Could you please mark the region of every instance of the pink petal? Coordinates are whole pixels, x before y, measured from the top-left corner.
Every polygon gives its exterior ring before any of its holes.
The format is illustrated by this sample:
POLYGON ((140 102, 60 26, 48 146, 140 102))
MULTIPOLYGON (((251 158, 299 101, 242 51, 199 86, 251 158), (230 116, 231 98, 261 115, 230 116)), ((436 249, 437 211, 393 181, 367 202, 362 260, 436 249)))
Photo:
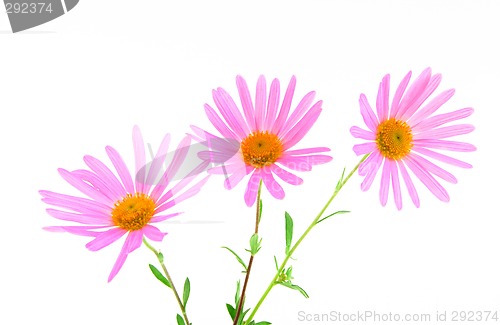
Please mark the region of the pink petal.
POLYGON ((280 98, 280 85, 278 79, 274 79, 271 85, 268 101, 267 112, 264 125, 263 130, 271 130, 276 118, 277 110, 280 98))
POLYGON ((405 91, 411 77, 412 73, 411 71, 407 73, 407 74, 402 80, 398 87, 396 91, 391 105, 390 114, 390 118, 394 118, 399 110, 400 104, 401 99, 405 91))
POLYGON ((441 186, 427 170, 421 166, 412 158, 413 154, 409 154, 404 160, 405 163, 427 188, 440 200, 444 202, 449 202, 449 196, 445 189, 441 186))
POLYGON ((248 207, 251 207, 255 202, 257 194, 257 192, 261 178, 261 169, 256 169, 251 176, 247 185, 244 196, 245 203, 246 203, 248 207))
POLYGON ((270 166, 271 171, 284 181, 292 185, 299 185, 303 183, 303 180, 297 176, 281 168, 275 164, 274 164, 270 166))
POLYGON ((384 164, 382 169, 381 184, 379 195, 382 206, 384 206, 387 204, 389 187, 390 175, 390 164, 389 159, 384 159, 384 164))
POLYGON ((248 127, 236 105, 230 96, 222 88, 218 88, 218 90, 213 90, 212 94, 214 101, 222 116, 239 140, 245 137, 249 132, 248 127))
POLYGON ((372 141, 376 139, 376 136, 374 132, 368 131, 367 131, 356 126, 354 126, 350 128, 350 134, 356 138, 360 138, 366 140, 372 140, 372 141))
POLYGON ((102 233, 94 230, 98 229, 109 228, 109 226, 51 226, 49 227, 44 227, 43 229, 47 231, 54 232, 67 232, 75 235, 84 236, 95 237, 102 233))
POLYGON ((146 237, 154 241, 162 241, 164 237, 167 233, 165 233, 161 232, 158 228, 150 225, 146 225, 143 229, 143 232, 146 237))
POLYGON ((127 233, 127 230, 118 227, 114 227, 104 232, 102 232, 93 240, 86 244, 86 248, 87 248, 91 251, 97 251, 113 243, 119 239, 125 234, 127 233))
POLYGON ((388 74, 383 77, 381 84, 380 82, 376 103, 377 113, 377 114, 379 121, 383 121, 387 119, 389 114, 389 106, 388 102, 390 83, 390 75, 388 74))
POLYGON ((455 184, 457 183, 457 179, 450 173, 420 156, 413 152, 412 157, 420 166, 421 166, 427 171, 439 177, 444 180, 449 182, 455 184))
POLYGON ((159 173, 165 161, 170 142, 170 135, 166 134, 163 139, 158 150, 149 167, 149 171, 148 171, 146 180, 144 188, 144 193, 149 193, 151 188, 155 183, 159 173))
POLYGON ((414 148, 431 148, 445 150, 463 152, 468 152, 475 151, 476 147, 468 143, 459 142, 453 141, 442 140, 426 139, 422 139, 420 140, 414 140, 413 142, 414 148))
POLYGON ((207 176, 194 185, 189 189, 174 199, 165 203, 160 206, 159 205, 155 211, 157 213, 161 212, 178 204, 183 201, 196 195, 205 184, 210 176, 207 176))
POLYGON ((292 113, 285 123, 283 127, 280 131, 280 134, 285 134, 289 132, 291 128, 301 120, 308 110, 309 108, 312 109, 311 105, 315 96, 315 92, 311 91, 302 98, 297 107, 292 113))
POLYGON ((134 193, 134 185, 130 173, 123 160, 119 154, 113 147, 107 146, 106 151, 116 170, 125 188, 128 193, 134 193))
POLYGON ((264 123, 265 119, 266 101, 267 94, 266 93, 266 83, 265 79, 263 75, 261 75, 258 80, 256 88, 255 110, 256 128, 258 130, 263 130, 264 123))
POLYGON ((240 166, 240 168, 236 170, 229 176, 225 178, 224 185, 227 190, 232 189, 248 174, 248 172, 246 168, 241 168, 240 166))
POLYGON ((402 209, 402 198, 400 184, 399 180, 398 169, 396 161, 390 159, 389 163, 390 173, 392 182, 392 186, 394 195, 394 199, 397 207, 399 211, 400 210, 402 209))
POLYGON ((149 223, 156 223, 164 221, 176 216, 177 216, 184 213, 182 212, 176 212, 178 213, 174 213, 165 215, 157 215, 150 219, 149 223))
POLYGON ((93 224, 111 226, 113 225, 111 219, 109 215, 95 214, 80 214, 63 211, 52 209, 46 209, 46 212, 51 216, 57 219, 62 220, 81 223, 82 224, 93 224))
POLYGON ((252 132, 256 131, 255 114, 251 98, 246 81, 240 76, 236 76, 236 82, 239 94, 243 109, 245 117, 250 129, 252 132))
POLYGON ((450 89, 443 92, 438 95, 427 104, 416 112, 407 122, 410 126, 417 124, 424 120, 438 109, 451 98, 454 94, 455 90, 454 89, 450 89))
POLYGON ((366 171, 366 175, 361 185, 361 190, 363 191, 367 191, 371 186, 382 163, 384 159, 378 152, 376 152, 372 154, 374 157, 372 162, 364 168, 365 173, 366 171))
POLYGON ((145 149, 143 139, 140 130, 137 126, 134 126, 133 131, 133 142, 135 157, 135 168, 136 176, 135 174, 136 190, 137 192, 144 193, 143 189, 145 180, 145 149))
POLYGON ((48 204, 64 208, 78 212, 82 213, 95 214, 103 214, 105 215, 110 213, 112 209, 111 206, 104 204, 100 202, 84 198, 76 197, 57 193, 49 191, 42 190, 38 192, 44 197, 42 201, 48 204))
POLYGON ((129 253, 133 251, 141 245, 142 237, 142 231, 133 231, 135 232, 130 232, 125 241, 120 252, 118 257, 108 278, 108 282, 112 281, 112 280, 120 270, 124 263, 129 253))
POLYGON ((448 113, 437 115, 424 120, 416 125, 411 127, 414 132, 422 132, 431 129, 433 129, 441 125, 457 120, 465 118, 471 115, 475 111, 471 108, 465 108, 460 110, 448 113))
POLYGON ((90 186, 93 190, 98 192, 103 195, 111 202, 115 202, 123 197, 117 193, 119 191, 114 191, 110 188, 113 184, 107 183, 104 180, 100 178, 94 173, 88 170, 80 170, 82 169, 71 172, 72 175, 85 183, 90 186))
POLYGON ((376 132, 377 127, 379 123, 379 122, 368 102, 367 97, 363 94, 361 94, 359 99, 360 109, 363 119, 366 125, 372 132, 376 132))
POLYGON ((472 165, 454 158, 426 149, 421 147, 413 147, 412 151, 417 152, 437 160, 456 166, 463 168, 472 168, 472 165))
POLYGON ((414 140, 423 139, 441 139, 469 133, 475 129, 473 125, 467 124, 461 124, 439 128, 428 130, 420 133, 414 134, 413 138, 414 140))
POLYGON ((401 161, 396 161, 397 164, 401 172, 402 176, 407 188, 412 201, 417 208, 421 205, 419 199, 418 194, 415 188, 412 180, 405 167, 404 163, 401 161))
POLYGON ((266 187, 273 197, 280 200, 284 198, 285 194, 285 193, 282 187, 274 178, 269 168, 267 167, 266 167, 262 169, 262 174, 261 172, 263 182, 266 187))
POLYGON ((312 166, 313 166, 312 162, 307 157, 299 156, 282 156, 281 158, 276 161, 276 163, 279 163, 290 169, 297 171, 308 171, 312 170, 312 166))
POLYGON ((312 148, 301 149, 291 150, 287 150, 286 153, 288 155, 301 155, 314 153, 327 152, 331 151, 329 148, 325 147, 316 147, 312 148))
POLYGON ((113 197, 122 197, 126 196, 127 192, 123 186, 109 168, 96 158, 86 155, 88 156, 84 156, 84 160, 90 169, 95 172, 97 176, 107 184, 113 195, 113 197))
POLYGON ((292 147, 300 141, 307 133, 312 127, 318 118, 322 110, 321 107, 322 101, 318 101, 306 114, 295 126, 291 128, 289 132, 283 135, 283 145, 284 151, 292 147))
POLYGON ((353 145, 353 150, 357 156, 377 151, 377 146, 375 142, 368 142, 366 143, 353 145))
POLYGON ((431 77, 431 69, 427 67, 412 84, 408 90, 403 97, 399 106, 397 112, 394 117, 397 119, 402 120, 402 116, 406 114, 406 112, 410 106, 416 102, 427 86, 431 77))
POLYGON ((430 78, 430 80, 427 86, 423 91, 415 102, 409 107, 408 107, 406 111, 401 118, 403 120, 408 120, 420 107, 423 103, 435 90, 438 86, 441 80, 441 76, 440 74, 436 74, 430 78))
POLYGON ((278 116, 272 128, 271 133, 278 134, 281 130, 288 116, 296 84, 296 80, 295 76, 292 76, 286 91, 278 116))
POLYGON ((97 189, 90 185, 79 177, 76 176, 72 173, 59 167, 58 171, 61 176, 70 184, 84 194, 97 201, 109 206, 113 206, 115 202, 97 189))
MULTIPOLYGON (((189 151, 191 140, 191 136, 186 136, 181 141, 177 147, 175 151, 174 156, 168 167, 163 174, 160 179, 160 180, 153 189, 150 196, 153 200, 157 201, 163 193, 182 165, 189 151)), ((204 164, 209 164, 209 162, 205 161, 204 164)))
POLYGON ((233 139, 239 139, 239 137, 232 131, 228 128, 228 127, 222 120, 212 107, 207 104, 204 105, 205 112, 207 116, 210 121, 223 137, 233 139))

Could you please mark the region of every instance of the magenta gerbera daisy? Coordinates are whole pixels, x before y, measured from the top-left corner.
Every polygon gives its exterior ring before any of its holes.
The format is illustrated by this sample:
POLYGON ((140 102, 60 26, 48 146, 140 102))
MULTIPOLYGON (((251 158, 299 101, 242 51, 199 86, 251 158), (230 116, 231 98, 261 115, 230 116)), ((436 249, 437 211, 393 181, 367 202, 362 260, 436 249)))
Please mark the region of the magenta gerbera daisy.
POLYGON ((332 158, 326 155, 318 155, 318 153, 329 152, 330 148, 320 147, 291 150, 306 134, 317 120, 322 110, 322 100, 312 104, 316 92, 312 91, 305 95, 294 110, 290 113, 297 78, 292 77, 285 94, 280 109, 280 84, 278 79, 273 79, 267 95, 266 79, 262 76, 258 79, 254 105, 246 81, 240 76, 236 76, 236 82, 242 107, 243 115, 232 98, 224 89, 220 88, 212 92, 214 101, 224 121, 209 104, 205 104, 205 111, 210 121, 223 137, 221 138, 192 126, 194 131, 202 140, 207 142, 212 150, 212 160, 222 165, 209 169, 210 173, 226 175, 225 187, 230 189, 237 185, 246 175, 251 175, 248 182, 244 196, 245 201, 248 206, 252 206, 255 202, 259 185, 261 180, 272 195, 278 199, 283 199, 285 194, 282 187, 275 179, 273 175, 277 176, 286 183, 294 185, 302 184, 303 180, 287 170, 304 171, 310 171, 313 165, 329 162, 332 158))
POLYGON ((40 191, 43 202, 58 207, 47 209, 48 214, 57 219, 79 223, 84 225, 53 226, 44 228, 50 231, 71 233, 77 235, 95 237, 85 245, 90 251, 97 251, 119 240, 122 236, 127 235, 121 250, 107 281, 112 280, 122 267, 129 253, 140 247, 144 236, 154 241, 161 241, 166 234, 152 225, 175 216, 181 213, 165 213, 168 209, 198 193, 208 177, 204 178, 185 190, 197 175, 206 169, 207 165, 200 165, 168 190, 171 180, 180 169, 189 150, 191 137, 187 136, 182 140, 174 154, 173 160, 162 174, 171 136, 165 136, 153 160, 147 164, 144 143, 139 128, 133 127, 133 140, 135 156, 135 177, 133 178, 120 154, 110 146, 106 146, 106 152, 116 171, 116 175, 101 161, 91 156, 85 156, 84 161, 89 169, 70 171, 60 168, 59 173, 68 183, 87 196, 87 198, 67 195, 44 190, 40 191))
POLYGON ((369 157, 359 166, 359 174, 365 177, 360 187, 364 191, 369 189, 379 169, 382 168, 380 192, 380 201, 384 207, 387 202, 390 183, 392 187, 397 209, 402 209, 402 198, 400 186, 400 175, 405 183, 412 201, 417 208, 420 204, 419 197, 408 171, 410 171, 441 201, 449 202, 449 195, 443 186, 436 180, 436 176, 450 183, 457 183, 457 178, 427 158, 463 168, 472 168, 470 164, 440 153, 439 150, 469 152, 477 149, 468 143, 446 140, 447 138, 472 132, 475 128, 469 124, 460 124, 440 127, 445 124, 468 117, 473 113, 473 108, 465 108, 455 111, 436 115, 432 115, 454 95, 454 89, 446 90, 424 104, 428 97, 435 91, 441 80, 441 74, 431 75, 431 69, 427 67, 406 91, 411 75, 411 70, 402 80, 394 95, 392 103, 389 109, 389 75, 384 76, 380 84, 376 104, 377 115, 371 108, 365 95, 361 94, 359 102, 362 116, 368 130, 353 126, 350 131, 354 137, 370 141, 355 145, 353 149, 357 155, 369 154, 369 157))

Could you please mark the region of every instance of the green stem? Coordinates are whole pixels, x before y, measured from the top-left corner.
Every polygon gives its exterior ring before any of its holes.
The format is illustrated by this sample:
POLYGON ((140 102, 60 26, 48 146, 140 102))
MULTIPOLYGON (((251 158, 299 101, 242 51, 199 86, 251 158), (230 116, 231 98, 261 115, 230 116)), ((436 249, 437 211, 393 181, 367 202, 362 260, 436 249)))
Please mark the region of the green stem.
MULTIPOLYGON (((236 325, 237 323, 243 308, 245 295, 253 263, 254 255, 251 255, 249 261, 242 291, 237 309, 234 320, 233 325, 236 325)), ((261 216, 260 213, 261 209, 260 204, 261 204, 260 200, 262 184, 262 180, 260 181, 257 194, 256 203, 256 216, 254 234, 258 234, 260 220, 261 216)))
POLYGON ((145 237, 143 237, 143 242, 156 256, 161 266, 168 281, 170 282, 171 288, 173 291, 178 304, 182 312, 184 320, 186 324, 186 325, 190 325, 191 324, 188 319, 185 307, 182 302, 178 293, 174 285, 174 283, 163 261, 163 257, 160 252, 150 245, 148 241, 147 241, 145 237))
POLYGON ((252 312, 249 316, 245 323, 246 324, 250 323, 256 313, 264 301, 271 290, 278 282, 278 278, 286 266, 286 264, 300 244, 314 227, 320 219, 326 210, 337 195, 343 187, 359 167, 362 162, 370 155, 366 154, 351 171, 348 175, 339 182, 336 187, 334 192, 327 202, 315 218, 297 241, 290 250, 281 264, 274 277, 261 297, 252 312))

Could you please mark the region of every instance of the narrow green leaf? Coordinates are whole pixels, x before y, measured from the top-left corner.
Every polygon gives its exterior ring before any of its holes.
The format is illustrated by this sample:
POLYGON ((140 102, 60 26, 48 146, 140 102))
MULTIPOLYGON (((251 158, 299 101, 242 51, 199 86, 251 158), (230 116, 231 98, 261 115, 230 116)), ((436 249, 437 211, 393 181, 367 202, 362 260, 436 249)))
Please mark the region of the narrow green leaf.
POLYGON ((243 267, 245 271, 244 272, 248 271, 247 270, 247 267, 244 261, 239 257, 237 253, 236 253, 231 249, 225 246, 221 247, 225 249, 226 249, 234 255, 237 260, 243 267))
POLYGON ((278 271, 279 270, 278 263, 276 256, 274 256, 274 260, 276 269, 278 271))
POLYGON ((317 221, 316 224, 317 224, 337 214, 341 214, 350 213, 350 211, 344 210, 339 210, 341 211, 337 211, 317 221))
POLYGON ((156 278, 168 287, 171 288, 171 285, 167 278, 154 266, 151 264, 149 264, 149 267, 152 272, 156 278))
POLYGON ((160 251, 158 254, 158 258, 161 264, 162 263, 164 262, 164 257, 162 253, 160 251))
POLYGON ((262 199, 260 199, 259 202, 259 217, 258 222, 260 223, 262 216, 262 211, 263 207, 262 203, 262 199))
POLYGON ((189 278, 186 278, 184 285, 183 296, 183 303, 185 309, 190 293, 190 282, 189 278))
POLYGON ((176 320, 177 318, 177 324, 180 325, 186 325, 184 321, 184 320, 181 315, 177 314, 176 320))
POLYGON ((342 184, 344 181, 345 168, 344 168, 340 179, 339 180, 336 186, 336 191, 339 191, 343 185, 342 184))
POLYGON ((285 212, 285 220, 286 234, 285 232, 286 246, 285 253, 288 255, 290 248, 292 240, 293 234, 293 220, 289 214, 287 213, 289 212, 285 212))
POLYGON ((309 298, 309 296, 304 289, 303 290, 300 286, 293 284, 289 282, 281 282, 280 284, 291 289, 298 291, 306 298, 309 298))
POLYGON ((229 314, 232 320, 234 321, 234 318, 236 314, 236 312, 235 308, 231 305, 226 303, 226 306, 229 314))
POLYGON ((262 322, 255 323, 255 325, 271 325, 272 323, 265 321, 260 321, 262 322))
POLYGON ((237 284, 237 286, 235 296, 235 306, 238 306, 239 305, 240 293, 240 282, 238 279, 237 284))

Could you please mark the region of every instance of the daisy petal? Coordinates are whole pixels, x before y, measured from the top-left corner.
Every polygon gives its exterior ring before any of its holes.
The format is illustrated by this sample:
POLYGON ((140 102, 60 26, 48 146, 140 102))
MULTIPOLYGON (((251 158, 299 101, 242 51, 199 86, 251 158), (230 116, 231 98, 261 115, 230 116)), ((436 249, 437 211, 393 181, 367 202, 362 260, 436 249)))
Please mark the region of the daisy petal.
POLYGON ((363 94, 361 94, 359 100, 361 112, 363 119, 366 125, 372 132, 376 132, 376 129, 379 122, 368 102, 367 97, 363 94))
POLYGON ((389 114, 389 110, 388 101, 389 93, 390 75, 388 74, 383 77, 381 84, 380 82, 376 103, 377 113, 377 114, 379 121, 383 121, 387 119, 389 114))
POLYGON ((391 107, 390 112, 390 118, 394 118, 397 114, 400 106, 401 99, 405 91, 411 77, 412 73, 411 71, 407 73, 407 74, 402 80, 397 89, 394 96, 391 107))
POLYGON ((73 213, 52 209, 46 209, 46 212, 51 216, 57 219, 62 220, 75 222, 83 224, 87 224, 111 226, 113 225, 111 219, 109 215, 91 214, 83 214, 73 213))
POLYGON ((262 130, 264 125, 265 118, 266 98, 267 97, 266 90, 266 82, 264 76, 261 75, 258 79, 256 89, 255 108, 256 130, 262 130))
POLYGON ((254 204, 256 199, 257 191, 261 178, 261 169, 256 169, 252 174, 247 185, 244 196, 245 202, 249 207, 253 205, 254 204))
POLYGON ((296 80, 295 76, 292 76, 286 91, 279 113, 271 130, 271 132, 275 134, 279 134, 288 116, 296 84, 296 80))
POLYGON ((381 184, 379 195, 382 206, 384 206, 387 204, 389 187, 390 175, 390 166, 389 159, 384 159, 384 164, 382 169, 381 184))
POLYGON ((421 132, 429 130, 450 122, 468 117, 475 111, 471 108, 465 108, 460 110, 448 113, 437 115, 424 120, 412 127, 413 132, 421 132))
POLYGON ((268 105, 267 110, 266 117, 263 129, 268 131, 272 129, 272 125, 276 118, 279 103, 280 95, 280 85, 278 79, 274 79, 271 85, 268 101, 268 105))
POLYGON ((463 168, 472 168, 472 165, 454 158, 445 155, 420 147, 414 147, 413 150, 414 151, 432 158, 452 165, 463 168))
POLYGON ((400 171, 401 171, 402 176, 407 188, 412 201, 417 208, 421 205, 419 199, 418 194, 415 188, 412 180, 405 167, 404 163, 401 161, 397 161, 398 166, 400 171))
POLYGON ((419 148, 429 148, 445 150, 461 152, 471 152, 476 150, 476 147, 471 144, 462 142, 450 141, 444 140, 424 139, 419 140, 414 140, 413 143, 414 147, 419 148))
POLYGON ((237 76, 236 81, 237 86, 240 98, 246 120, 252 132, 256 132, 255 114, 253 105, 247 84, 245 80, 241 76, 237 76))
POLYGON ((143 139, 140 130, 137 126, 134 126, 133 131, 133 142, 135 157, 135 168, 136 173, 135 178, 136 191, 141 193, 145 192, 143 190, 145 179, 145 149, 143 139))
POLYGON ((268 169, 267 167, 262 169, 262 174, 261 172, 263 182, 266 187, 273 197, 280 200, 284 198, 285 197, 285 193, 282 187, 274 178, 269 168, 268 169))
POLYGON ((95 172, 98 178, 102 179, 105 183, 109 185, 108 187, 112 193, 113 197, 124 197, 127 193, 125 189, 108 167, 106 166, 100 161, 92 156, 86 155, 84 157, 84 161, 91 170, 95 172))
POLYGON ((375 140, 375 133, 368 131, 367 131, 356 126, 352 126, 350 130, 351 135, 355 137, 356 138, 360 138, 366 140, 375 140))
POLYGON ((270 166, 272 172, 284 181, 292 185, 299 185, 303 183, 303 180, 297 176, 281 168, 275 164, 274 164, 270 166))
POLYGON ((353 146, 353 150, 357 156, 362 155, 373 152, 377 149, 377 146, 375 142, 366 142, 368 143, 358 144, 353 146))
POLYGON ((452 174, 448 172, 424 158, 414 153, 413 152, 412 157, 412 158, 426 170, 431 173, 439 177, 444 180, 449 182, 455 184, 457 183, 457 179, 452 174))
POLYGON ((430 101, 427 105, 423 107, 406 122, 410 125, 415 125, 419 123, 425 119, 438 109, 445 103, 454 95, 455 91, 453 88, 443 92, 430 101))
POLYGON ((405 158, 404 161, 410 169, 431 192, 440 200, 444 202, 449 202, 449 196, 446 190, 436 181, 432 175, 415 161, 412 157, 411 153, 410 155, 405 158))
POLYGON ((441 139, 469 133, 475 129, 473 125, 467 124, 461 124, 445 127, 433 129, 419 133, 414 135, 413 140, 423 139, 441 139))
POLYGON ((167 233, 165 233, 161 232, 158 228, 150 225, 146 225, 143 229, 143 232, 146 237, 154 241, 162 241, 164 237, 167 233))
POLYGON ((395 161, 391 160, 389 162, 390 173, 392 182, 392 186, 394 195, 394 199, 396 204, 397 209, 400 210, 402 209, 402 200, 400 184, 397 165, 395 161))
POLYGON ((119 239, 125 234, 127 233, 127 230, 121 228, 115 227, 99 234, 95 239, 86 244, 86 248, 92 251, 97 251, 113 243, 119 239))
POLYGON ((130 173, 123 160, 119 154, 113 147, 107 146, 106 151, 116 170, 125 188, 128 193, 134 193, 134 185, 130 173))

